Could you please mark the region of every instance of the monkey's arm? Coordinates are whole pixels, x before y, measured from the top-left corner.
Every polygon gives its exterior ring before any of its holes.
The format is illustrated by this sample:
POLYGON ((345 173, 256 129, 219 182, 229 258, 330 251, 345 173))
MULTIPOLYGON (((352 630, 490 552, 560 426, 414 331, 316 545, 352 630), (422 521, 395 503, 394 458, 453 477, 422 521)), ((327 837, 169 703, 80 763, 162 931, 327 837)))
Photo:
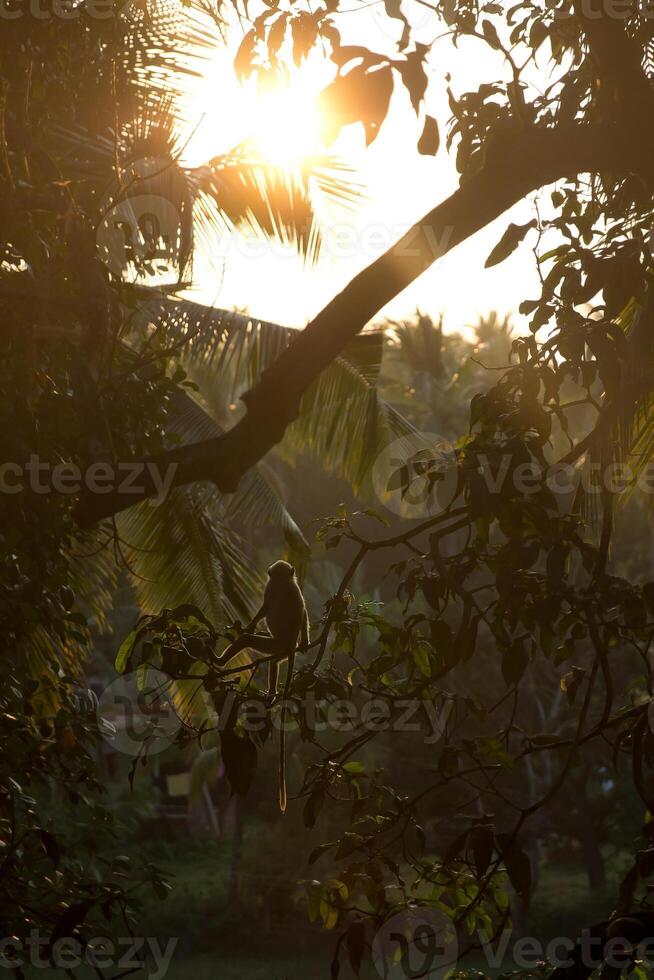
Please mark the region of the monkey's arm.
POLYGON ((264 601, 261 607, 252 620, 245 629, 243 633, 252 633, 256 628, 261 619, 265 616, 266 612, 266 602, 264 601))

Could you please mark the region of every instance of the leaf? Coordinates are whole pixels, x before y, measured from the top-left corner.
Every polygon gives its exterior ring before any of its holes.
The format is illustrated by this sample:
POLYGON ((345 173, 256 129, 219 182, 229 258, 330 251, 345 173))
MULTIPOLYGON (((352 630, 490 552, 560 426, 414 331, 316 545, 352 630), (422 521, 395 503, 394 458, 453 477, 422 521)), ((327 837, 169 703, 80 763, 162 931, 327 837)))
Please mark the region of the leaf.
POLYGON ((419 643, 413 649, 412 654, 414 662, 421 672, 426 677, 431 677, 431 668, 428 651, 423 643, 419 643))
POLYGON ((512 838, 510 834, 498 834, 496 839, 509 879, 517 894, 521 896, 526 903, 528 903, 531 890, 531 867, 528 855, 522 849, 512 838))
POLYGON ((471 828, 469 838, 473 856, 477 876, 480 880, 484 875, 489 865, 492 855, 494 843, 494 831, 493 826, 489 823, 477 824, 471 828))
POLYGON ((332 842, 322 844, 313 849, 310 854, 308 860, 308 864, 312 865, 328 850, 334 847, 336 845, 332 842))
POLYGON ((322 790, 317 790, 310 795, 305 805, 303 813, 305 827, 309 828, 313 828, 323 807, 324 801, 324 794, 322 790))
POLYGON ((268 53, 271 62, 274 62, 279 51, 284 41, 289 16, 288 12, 283 12, 275 21, 270 29, 268 36, 268 53))
POLYGON ((59 939, 66 938, 73 938, 73 933, 77 927, 83 923, 89 911, 96 903, 94 899, 89 899, 84 901, 70 906, 59 919, 54 928, 50 938, 50 945, 53 946, 59 939))
POLYGON ((39 833, 40 837, 47 855, 56 867, 59 867, 60 856, 60 852, 58 843, 55 837, 49 832, 40 828, 39 833))
POLYGON ((115 669, 119 674, 123 674, 127 669, 130 659, 139 636, 139 630, 133 630, 123 641, 120 646, 115 661, 115 669))
POLYGON ((253 27, 244 37, 235 56, 234 63, 234 68, 237 76, 241 82, 250 75, 254 69, 253 61, 257 40, 256 30, 253 27))
POLYGON ((579 689, 584 679, 586 672, 584 669, 575 666, 567 673, 560 678, 560 688, 565 693, 569 704, 573 704, 579 689))
POLYGON ((454 840, 449 846, 443 858, 443 866, 446 867, 452 863, 454 859, 458 857, 465 846, 470 832, 466 830, 456 838, 454 840))
POLYGON ((483 34, 490 46, 497 50, 501 50, 501 45, 498 33, 493 23, 490 20, 486 19, 481 24, 483 34))
POLYGON ((344 126, 359 121, 364 125, 367 146, 375 139, 387 114, 393 89, 393 79, 392 70, 389 65, 369 70, 361 63, 344 75, 340 75, 319 94, 318 103, 323 122, 323 137, 328 143, 333 141, 344 126))
POLYGON ((430 115, 426 115, 422 133, 417 145, 418 152, 422 155, 429 155, 436 156, 440 145, 440 135, 438 123, 436 119, 430 115))
POLYGON ((350 965, 355 974, 359 976, 361 966, 365 949, 366 933, 365 922, 354 922, 348 930, 345 941, 350 965))
POLYGON ((404 61, 395 61, 395 66, 399 72, 403 83, 409 93, 412 106, 417 115, 428 84, 428 78, 424 66, 425 54, 428 49, 426 45, 417 43, 414 51, 409 53, 404 61))
POLYGON ((522 225, 511 223, 506 230, 498 243, 493 249, 487 259, 485 264, 485 268, 489 268, 505 260, 518 246, 524 239, 529 230, 537 225, 536 219, 530 221, 522 225))
POLYGON ((241 737, 232 729, 227 729, 221 733, 221 751, 226 774, 232 793, 236 793, 241 796, 246 796, 251 785, 257 763, 257 749, 247 735, 241 737))
POLYGON ((525 647, 524 640, 518 640, 511 645, 504 653, 502 661, 502 675, 507 686, 511 686, 518 683, 522 677, 529 661, 529 657, 525 647))
POLYGON ((401 0, 384 0, 384 5, 387 16, 391 18, 400 20, 405 24, 407 23, 406 18, 401 9, 401 0))
POLYGON ((306 12, 302 12, 291 20, 291 27, 293 42, 293 59, 298 68, 307 56, 315 43, 318 33, 317 23, 315 18, 310 14, 306 12))

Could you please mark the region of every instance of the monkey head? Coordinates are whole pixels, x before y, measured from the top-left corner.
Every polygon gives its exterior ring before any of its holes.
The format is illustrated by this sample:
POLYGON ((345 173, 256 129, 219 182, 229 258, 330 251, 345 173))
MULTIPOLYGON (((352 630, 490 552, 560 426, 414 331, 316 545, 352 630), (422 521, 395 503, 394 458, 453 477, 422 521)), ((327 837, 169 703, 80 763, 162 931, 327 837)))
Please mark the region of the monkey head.
POLYGON ((283 560, 278 560, 269 567, 268 574, 271 580, 280 581, 293 579, 295 575, 295 569, 291 564, 283 560))

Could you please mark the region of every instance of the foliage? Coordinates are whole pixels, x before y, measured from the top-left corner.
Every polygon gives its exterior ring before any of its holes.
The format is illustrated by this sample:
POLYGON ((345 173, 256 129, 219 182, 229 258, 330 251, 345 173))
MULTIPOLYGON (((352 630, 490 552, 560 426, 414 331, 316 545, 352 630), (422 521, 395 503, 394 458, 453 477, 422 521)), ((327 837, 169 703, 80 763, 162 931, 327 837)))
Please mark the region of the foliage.
MULTIPOLYGON (((346 956, 355 972, 382 922, 403 909, 433 909, 452 920, 469 949, 479 928, 493 935, 528 902, 532 889, 528 828, 569 794, 576 808, 587 788, 582 774, 629 767, 644 817, 643 837, 599 935, 645 938, 651 925, 649 878, 654 867, 650 651, 654 605, 652 570, 630 566, 619 521, 624 488, 616 482, 616 464, 630 463, 633 486, 651 463, 652 273, 651 107, 652 22, 637 4, 626 4, 626 17, 586 16, 583 3, 501 5, 470 0, 437 0, 434 21, 458 44, 482 44, 497 56, 497 77, 469 93, 447 88, 452 116, 445 146, 455 150, 461 186, 442 210, 459 241, 532 190, 560 180, 524 225, 509 224, 486 261, 490 267, 531 241, 541 274, 541 295, 521 303, 531 331, 511 341, 510 360, 491 387, 473 392, 453 449, 454 499, 419 522, 374 532, 375 512, 339 510, 320 530, 324 547, 349 549, 345 573, 316 626, 315 657, 290 679, 305 772, 298 790, 306 827, 319 832, 327 816, 341 827, 311 853, 309 863, 332 862, 322 879, 307 882, 309 914, 340 934, 331 976, 346 956), (317 701, 319 719, 340 701, 354 707, 358 720, 371 699, 379 701, 394 737, 407 701, 436 708, 442 723, 432 749, 425 716, 412 758, 424 761, 424 788, 407 793, 401 770, 388 779, 371 750, 388 736, 359 720, 319 737, 301 708, 317 701), (396 584, 386 603, 359 598, 350 591, 356 570, 381 551, 396 584), (546 62, 547 86, 540 86, 538 68, 546 62)), ((155 9, 105 23, 81 12, 64 26, 48 18, 10 19, 4 30, 0 105, 2 396, 6 459, 87 465, 185 451, 198 454, 179 429, 223 424, 191 377, 208 371, 217 349, 232 387, 244 377, 229 352, 247 349, 245 373, 273 386, 275 366, 310 352, 308 373, 277 396, 284 413, 244 455, 250 469, 305 397, 293 438, 309 444, 359 489, 380 446, 412 427, 378 396, 375 376, 344 350, 348 334, 429 263, 383 258, 370 299, 365 274, 340 296, 338 333, 327 313, 291 345, 281 328, 190 311, 170 299, 191 273, 194 235, 221 221, 290 237, 310 256, 316 239, 310 180, 346 202, 356 196, 342 170, 326 177, 325 160, 291 177, 265 167, 243 146, 194 170, 181 166, 175 128, 180 78, 200 68, 177 55, 191 36, 205 53, 216 37, 198 11, 155 9), (120 266, 103 238, 108 211, 129 202, 135 187, 175 207, 174 233, 162 255, 161 224, 154 220, 120 266), (142 285, 166 259, 173 282, 142 285), (337 410, 346 397, 365 409, 351 418, 337 410)), ((114 525, 82 533, 72 495, 2 494, 3 750, 0 814, 3 844, 3 914, 20 940, 36 925, 55 939, 88 934, 119 911, 128 929, 131 884, 119 860, 92 859, 89 834, 74 820, 82 842, 68 837, 67 807, 84 803, 102 824, 90 749, 97 725, 72 687, 80 683, 87 610, 101 614, 115 570, 105 553, 111 545, 120 561, 129 550, 114 525), (51 825, 52 793, 64 828, 51 825), (47 890, 34 886, 45 868, 47 890)), ((128 515, 125 526, 157 549, 184 546, 177 598, 143 619, 118 653, 120 671, 155 664, 172 677, 170 695, 184 723, 182 738, 218 743, 233 791, 245 796, 255 783, 258 752, 271 740, 280 706, 237 674, 218 671, 215 654, 250 610, 259 583, 219 494, 179 488, 156 513, 128 515), (250 733, 240 712, 253 700, 262 724, 250 733)), ((362 123, 367 144, 377 137, 399 82, 419 117, 419 151, 439 152, 441 125, 425 112, 427 45, 415 39, 401 5, 385 5, 401 36, 393 55, 342 42, 338 7, 331 1, 312 12, 299 3, 253 11, 234 64, 238 75, 268 81, 283 72, 284 47, 297 65, 324 45, 336 72, 322 96, 328 142, 350 123, 362 123)), ((395 340, 409 361, 424 343, 426 373, 441 378, 444 339, 422 319, 416 333, 396 325, 395 340)), ((300 552, 302 535, 261 474, 255 476, 258 512, 275 518, 300 552)), ((420 411, 436 423, 449 389, 420 411)), ((165 892, 156 870, 146 876, 165 892)))

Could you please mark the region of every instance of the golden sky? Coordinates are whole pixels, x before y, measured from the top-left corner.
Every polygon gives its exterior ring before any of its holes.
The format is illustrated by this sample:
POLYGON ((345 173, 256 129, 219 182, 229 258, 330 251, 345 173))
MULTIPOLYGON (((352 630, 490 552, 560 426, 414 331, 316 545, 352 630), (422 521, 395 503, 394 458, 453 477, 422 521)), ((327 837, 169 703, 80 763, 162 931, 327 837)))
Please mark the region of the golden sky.
MULTIPOLYGON (((355 211, 326 209, 326 243, 317 266, 306 265, 293 250, 273 243, 247 241, 237 234, 223 235, 212 256, 202 255, 196 262, 194 298, 225 308, 246 309, 255 316, 297 327, 305 325, 360 269, 371 262, 424 213, 455 190, 457 177, 453 156, 446 152, 444 122, 448 117, 445 75, 450 72, 455 95, 506 75, 502 57, 475 38, 464 39, 457 47, 444 35, 433 45, 427 65, 430 78, 426 108, 441 121, 442 146, 436 158, 419 156, 415 147, 421 129, 402 86, 397 86, 387 118, 376 141, 366 150, 362 126, 347 126, 330 150, 356 168, 367 197, 355 211)), ((315 51, 304 66, 294 72, 292 85, 282 93, 257 98, 254 82, 241 86, 232 68, 233 55, 243 35, 243 27, 235 23, 228 33, 228 50, 219 47, 204 77, 195 83, 189 99, 187 161, 196 164, 232 147, 242 139, 254 136, 267 157, 280 162, 315 150, 319 127, 313 100, 333 75, 334 67, 315 51)), ((516 310, 522 299, 538 296, 538 279, 530 246, 526 244, 501 265, 484 271, 484 261, 510 221, 523 222, 534 216, 530 202, 524 202, 439 261, 379 314, 396 318, 412 316, 417 306, 434 316, 444 313, 446 330, 457 331, 491 310, 515 314, 516 325, 525 327, 516 310)), ((402 25, 385 17, 381 1, 353 9, 351 14, 338 20, 344 43, 363 43, 381 53, 392 53, 402 25)), ((443 25, 417 0, 404 0, 403 8, 414 28, 414 38, 428 44, 443 31, 443 25)))

